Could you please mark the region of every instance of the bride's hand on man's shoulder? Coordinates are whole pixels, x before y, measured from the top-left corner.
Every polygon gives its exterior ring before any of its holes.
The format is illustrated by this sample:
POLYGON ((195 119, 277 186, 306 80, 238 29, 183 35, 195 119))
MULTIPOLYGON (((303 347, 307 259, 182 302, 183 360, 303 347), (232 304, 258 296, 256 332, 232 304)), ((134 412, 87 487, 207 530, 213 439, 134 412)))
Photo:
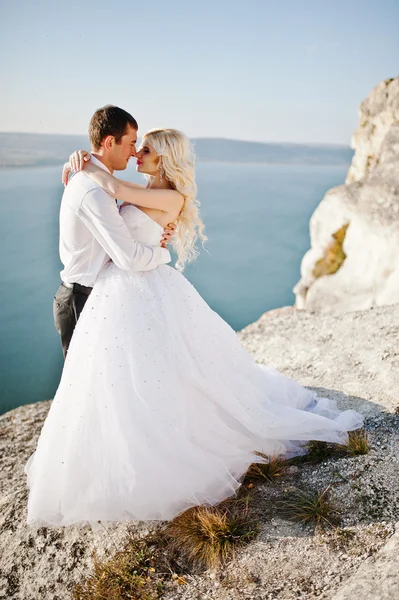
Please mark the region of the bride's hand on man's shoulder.
POLYGON ((69 159, 69 163, 72 171, 77 172, 83 169, 85 164, 90 161, 91 157, 90 153, 86 151, 82 150, 77 150, 70 155, 69 159))
POLYGON ((77 172, 83 169, 85 164, 90 161, 91 157, 89 152, 83 150, 79 150, 71 154, 68 162, 64 164, 62 174, 62 182, 66 187, 68 184, 69 176, 71 172, 77 172))

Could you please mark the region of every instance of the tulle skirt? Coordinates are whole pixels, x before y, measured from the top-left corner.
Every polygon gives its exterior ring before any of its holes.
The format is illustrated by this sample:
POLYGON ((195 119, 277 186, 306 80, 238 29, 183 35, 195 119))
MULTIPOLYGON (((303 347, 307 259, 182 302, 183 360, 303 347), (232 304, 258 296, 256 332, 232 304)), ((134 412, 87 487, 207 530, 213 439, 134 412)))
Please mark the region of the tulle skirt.
POLYGON ((234 494, 250 464, 257 460, 255 450, 270 455, 290 456, 303 452, 303 443, 309 440, 344 442, 348 431, 362 426, 362 416, 351 410, 340 412, 332 401, 322 398, 272 369, 259 366, 241 346, 234 331, 210 308, 184 276, 167 265, 145 273, 125 273, 110 263, 103 270, 88 300, 75 330, 59 386, 41 433, 37 448, 25 467, 29 486, 28 522, 55 525, 102 521, 149 520, 169 520, 188 508, 200 504, 214 505, 234 494))

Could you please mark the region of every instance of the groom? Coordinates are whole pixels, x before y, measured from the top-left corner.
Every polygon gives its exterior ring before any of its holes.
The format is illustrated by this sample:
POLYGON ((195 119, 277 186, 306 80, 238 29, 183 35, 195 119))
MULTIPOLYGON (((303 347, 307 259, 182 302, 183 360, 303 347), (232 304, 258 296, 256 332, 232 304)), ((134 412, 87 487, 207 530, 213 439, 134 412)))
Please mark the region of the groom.
MULTIPOLYGON (((122 270, 148 271, 171 260, 169 252, 165 247, 148 247, 134 240, 119 213, 115 200, 81 171, 75 175, 67 186, 62 197, 60 216, 60 258, 65 268, 60 272, 62 282, 54 298, 53 306, 55 327, 60 335, 63 352, 65 359, 75 326, 102 267, 110 259, 122 270)), ((90 122, 89 131, 91 146, 91 161, 111 173, 126 169, 130 158, 136 156, 136 148, 138 124, 132 116, 122 109, 108 104, 95 112, 90 122)), ((172 223, 164 232, 164 236, 160 242, 164 246, 171 236, 175 227, 172 223)))

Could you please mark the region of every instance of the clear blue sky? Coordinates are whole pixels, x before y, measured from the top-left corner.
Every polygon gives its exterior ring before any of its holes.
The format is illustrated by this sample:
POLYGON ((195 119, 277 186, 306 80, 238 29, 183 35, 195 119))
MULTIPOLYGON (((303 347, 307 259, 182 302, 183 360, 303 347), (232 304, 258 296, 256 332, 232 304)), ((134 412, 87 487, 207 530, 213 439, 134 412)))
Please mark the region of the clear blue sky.
POLYGON ((347 143, 357 122, 357 106, 380 80, 399 75, 399 0, 172 0, 122 0, 90 2, 86 0, 3 0, 0 4, 1 99, 0 104, 0 131, 21 131, 63 133, 86 133, 89 119, 96 108, 110 102, 122 106, 138 119, 141 134, 150 127, 167 126, 178 128, 193 137, 220 137, 264 141, 347 143))

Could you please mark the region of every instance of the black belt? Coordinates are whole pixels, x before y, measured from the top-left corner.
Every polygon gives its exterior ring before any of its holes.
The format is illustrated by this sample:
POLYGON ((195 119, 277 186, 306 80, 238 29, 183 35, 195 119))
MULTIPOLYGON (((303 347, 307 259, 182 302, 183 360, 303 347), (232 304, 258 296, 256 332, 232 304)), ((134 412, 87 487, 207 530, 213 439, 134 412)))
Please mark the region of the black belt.
POLYGON ((63 286, 69 289, 73 289, 74 292, 79 292, 89 296, 93 288, 91 287, 84 286, 80 284, 76 283, 70 284, 65 284, 63 281, 62 284, 63 286))

